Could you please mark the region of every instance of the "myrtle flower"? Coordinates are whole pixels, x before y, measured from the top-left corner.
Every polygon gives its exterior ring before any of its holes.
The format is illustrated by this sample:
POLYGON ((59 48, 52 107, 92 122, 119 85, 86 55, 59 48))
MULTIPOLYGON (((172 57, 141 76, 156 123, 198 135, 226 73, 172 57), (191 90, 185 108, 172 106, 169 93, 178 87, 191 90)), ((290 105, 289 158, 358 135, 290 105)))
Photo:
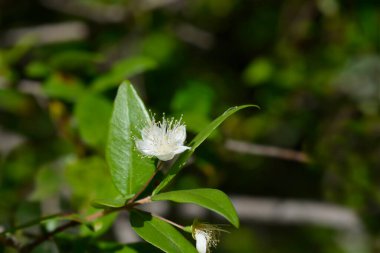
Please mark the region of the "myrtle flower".
POLYGON ((191 147, 183 146, 186 138, 186 128, 184 124, 179 120, 174 120, 174 118, 169 120, 164 117, 160 123, 160 121, 156 122, 153 116, 152 119, 141 131, 141 139, 136 140, 136 146, 139 151, 146 156, 155 157, 162 161, 166 161, 170 160, 177 154, 181 153, 190 148, 191 147))
POLYGON ((201 223, 196 220, 195 220, 192 226, 192 235, 195 240, 196 240, 196 248, 199 253, 209 253, 211 247, 216 247, 219 241, 220 232, 228 232, 216 226, 210 224, 202 223, 201 223))

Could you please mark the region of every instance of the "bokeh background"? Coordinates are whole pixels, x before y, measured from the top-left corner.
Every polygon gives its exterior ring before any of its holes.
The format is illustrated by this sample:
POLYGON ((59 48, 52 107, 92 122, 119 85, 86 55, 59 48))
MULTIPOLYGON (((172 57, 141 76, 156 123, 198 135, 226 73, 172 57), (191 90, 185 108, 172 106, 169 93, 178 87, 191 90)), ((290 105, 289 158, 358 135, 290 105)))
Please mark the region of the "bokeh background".
MULTIPOLYGON (((230 106, 256 103, 262 109, 242 111, 227 120, 210 139, 199 148, 191 161, 171 187, 178 189, 209 187, 221 189, 231 196, 241 217, 242 228, 223 235, 219 247, 212 252, 323 253, 361 253, 380 252, 380 5, 377 0, 191 0, 0 0, 0 230, 6 229, 46 214, 76 211, 91 212, 90 201, 114 191, 104 158, 108 122, 117 87, 125 79, 130 79, 153 113, 183 117, 190 138, 230 106)), ((139 240, 129 227, 126 214, 102 220, 104 228, 95 234, 83 228, 62 233, 39 247, 34 252, 117 252, 123 244, 139 240)), ((154 211, 184 224, 191 224, 193 216, 221 225, 226 222, 201 209, 165 204, 151 207, 154 211)), ((18 240, 27 241, 58 223, 51 222, 17 233, 18 240)), ((0 246, 0 252, 15 252, 11 249, 0 246)))

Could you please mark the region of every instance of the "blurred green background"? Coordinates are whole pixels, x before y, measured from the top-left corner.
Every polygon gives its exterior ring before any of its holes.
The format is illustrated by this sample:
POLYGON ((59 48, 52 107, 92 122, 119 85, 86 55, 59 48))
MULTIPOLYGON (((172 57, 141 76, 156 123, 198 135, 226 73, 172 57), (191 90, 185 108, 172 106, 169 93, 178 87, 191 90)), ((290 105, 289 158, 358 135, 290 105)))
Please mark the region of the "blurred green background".
MULTIPOLYGON (((177 179, 172 188, 212 187, 221 189, 232 196, 242 219, 242 228, 223 235, 219 247, 212 252, 323 253, 359 253, 380 252, 380 3, 376 0, 347 1, 339 0, 117 0, 1 0, 0 8, 0 231, 44 215, 60 212, 91 212, 90 200, 115 193, 106 165, 104 155, 108 123, 117 87, 125 79, 130 79, 153 113, 183 117, 190 138, 228 107, 243 104, 258 104, 262 109, 243 111, 227 120, 211 138, 197 150, 193 160, 177 179)), ((123 252, 122 244, 136 239, 121 216, 102 219, 103 229, 94 234, 83 228, 62 233, 39 247, 33 252, 123 252)), ((186 214, 177 206, 166 206, 164 216, 189 225, 194 213, 186 214)), ((58 223, 50 222, 18 233, 16 238, 23 243, 58 223)), ((224 222, 208 213, 200 212, 202 218, 219 224, 224 222)), ((8 248, 0 246, 0 252, 15 252, 8 248)))

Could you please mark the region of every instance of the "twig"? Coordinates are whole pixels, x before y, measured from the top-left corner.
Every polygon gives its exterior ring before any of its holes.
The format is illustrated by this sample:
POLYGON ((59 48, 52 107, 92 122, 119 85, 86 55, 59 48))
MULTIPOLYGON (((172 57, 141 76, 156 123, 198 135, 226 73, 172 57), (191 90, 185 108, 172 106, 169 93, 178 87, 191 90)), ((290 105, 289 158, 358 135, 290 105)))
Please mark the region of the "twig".
POLYGON ((6 246, 11 247, 15 249, 18 249, 19 248, 19 244, 12 238, 8 238, 4 236, 0 235, 0 243, 6 246))
MULTIPOLYGON (((36 239, 31 243, 26 245, 21 248, 20 252, 25 253, 30 252, 36 247, 40 244, 49 239, 58 233, 59 233, 69 228, 74 227, 81 224, 81 222, 77 221, 71 221, 59 227, 58 227, 54 230, 41 236, 36 239)), ((126 205, 126 206, 104 210, 95 213, 88 216, 84 219, 86 222, 90 222, 107 215, 118 211, 131 209, 135 206, 148 203, 151 202, 150 196, 147 197, 132 203, 126 205)))
POLYGON ((81 223, 75 221, 71 221, 71 222, 65 224, 46 234, 38 238, 31 243, 21 248, 20 252, 22 253, 26 253, 30 252, 37 246, 43 242, 49 239, 56 234, 65 230, 71 227, 77 226, 77 225, 81 223))
POLYGON ((162 220, 182 230, 187 231, 185 228, 185 226, 180 225, 176 223, 165 218, 158 215, 152 214, 152 216, 162 220))
POLYGON ((308 155, 302 152, 297 151, 288 149, 271 146, 254 144, 230 139, 225 142, 225 147, 229 150, 236 152, 248 154, 274 157, 287 160, 291 160, 299 162, 306 163, 310 162, 310 159, 308 155))
MULTIPOLYGON (((48 240, 56 234, 61 232, 69 228, 74 227, 81 224, 80 222, 76 221, 71 221, 59 227, 58 227, 52 231, 43 235, 42 235, 33 241, 33 242, 22 247, 20 251, 21 253, 25 253, 30 252, 36 247, 40 244, 47 240, 48 240)), ((114 208, 116 209, 104 210, 103 210, 93 214, 86 217, 85 220, 89 222, 109 214, 113 212, 121 210, 121 208, 114 208)))

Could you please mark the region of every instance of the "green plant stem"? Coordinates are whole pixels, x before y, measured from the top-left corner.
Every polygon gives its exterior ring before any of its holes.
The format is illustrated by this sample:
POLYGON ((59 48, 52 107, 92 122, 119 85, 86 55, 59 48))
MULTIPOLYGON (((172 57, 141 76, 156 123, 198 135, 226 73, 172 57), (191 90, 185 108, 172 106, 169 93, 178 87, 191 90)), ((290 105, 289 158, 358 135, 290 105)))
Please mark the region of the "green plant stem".
POLYGON ((163 217, 153 214, 151 215, 153 216, 170 224, 186 232, 188 232, 188 231, 185 226, 183 226, 167 219, 163 217))

